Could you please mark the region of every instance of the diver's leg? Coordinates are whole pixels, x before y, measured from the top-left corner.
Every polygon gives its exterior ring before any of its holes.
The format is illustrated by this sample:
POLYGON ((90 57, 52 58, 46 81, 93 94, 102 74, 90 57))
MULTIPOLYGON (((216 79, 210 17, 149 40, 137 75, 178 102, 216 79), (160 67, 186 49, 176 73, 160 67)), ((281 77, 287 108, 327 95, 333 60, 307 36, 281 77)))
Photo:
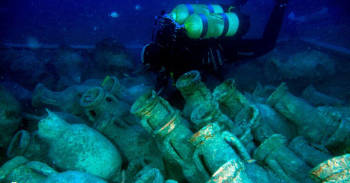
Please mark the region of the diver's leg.
POLYGON ((268 22, 265 28, 263 35, 263 43, 272 50, 275 45, 283 22, 285 10, 288 2, 288 0, 275 0, 275 5, 271 14, 268 22))

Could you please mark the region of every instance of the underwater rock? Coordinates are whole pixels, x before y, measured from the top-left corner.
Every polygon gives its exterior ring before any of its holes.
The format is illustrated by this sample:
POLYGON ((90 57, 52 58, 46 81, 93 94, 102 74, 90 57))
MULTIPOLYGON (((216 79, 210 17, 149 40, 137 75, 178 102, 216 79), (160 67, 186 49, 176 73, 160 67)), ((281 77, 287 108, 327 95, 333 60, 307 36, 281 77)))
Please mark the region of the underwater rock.
POLYGON ((43 183, 107 183, 106 181, 100 178, 99 178, 87 173, 76 171, 67 171, 60 173, 56 173, 49 176, 43 183))
POLYGON ((57 92, 53 91, 50 90, 43 85, 44 84, 39 83, 35 88, 33 94, 32 101, 32 105, 35 107, 39 107, 44 106, 53 107, 62 110, 62 111, 71 113, 75 115, 81 116, 83 113, 83 108, 81 107, 79 102, 82 95, 85 91, 92 87, 93 86, 81 84, 83 85, 76 85, 69 87, 62 91, 57 92))
POLYGON ((315 106, 329 106, 327 105, 333 106, 337 106, 342 105, 345 103, 339 99, 335 98, 336 97, 329 96, 316 90, 312 85, 310 85, 303 91, 302 96, 305 100, 306 100, 311 104, 315 106))
POLYGON ((66 170, 77 170, 86 172, 103 178, 108 179, 120 173, 121 163, 121 158, 118 151, 111 142, 98 132, 83 124, 69 124, 53 113, 48 111, 48 117, 40 121, 38 125, 39 126, 38 133, 39 137, 45 140, 50 146, 48 156, 55 165, 61 169, 66 170))
POLYGON ((220 129, 217 124, 213 123, 206 126, 196 133, 191 137, 190 141, 196 148, 193 154, 193 159, 194 163, 201 173, 201 174, 206 175, 206 178, 212 177, 208 182, 215 182, 216 179, 220 179, 236 182, 251 182, 247 175, 245 171, 245 166, 231 146, 235 144, 224 139, 221 135, 220 129))
POLYGON ((317 166, 311 170, 310 175, 313 180, 320 183, 332 183, 330 182, 345 183, 350 182, 350 154, 345 154, 345 155, 334 157, 328 160, 321 163, 317 166))
POLYGON ((26 49, 20 50, 10 49, 5 51, 4 56, 0 57, 2 58, 0 65, 2 73, 6 73, 7 76, 17 83, 18 83, 26 88, 32 88, 37 82, 52 83, 48 80, 52 80, 53 78, 51 73, 47 71, 47 61, 40 59, 34 51, 30 50, 24 50, 26 49))
POLYGON ((68 82, 64 83, 69 85, 81 83, 82 69, 83 71, 84 65, 84 58, 76 51, 68 47, 63 47, 58 50, 56 54, 58 56, 54 57, 57 59, 51 63, 54 65, 57 72, 61 79, 62 77, 66 78, 64 80, 68 82))
POLYGON ((6 89, 1 86, 0 87, 0 148, 6 148, 10 141, 12 136, 19 126, 21 121, 21 108, 20 104, 6 89))
POLYGON ((298 133, 306 138, 310 141, 314 143, 321 143, 334 132, 337 128, 337 123, 335 123, 330 119, 323 115, 315 108, 309 104, 301 98, 296 97, 289 92, 287 87, 285 83, 282 83, 270 96, 266 102, 270 105, 285 117, 297 126, 298 133))
POLYGON ((289 56, 285 62, 279 58, 275 57, 271 58, 265 62, 265 74, 269 79, 274 78, 279 80, 292 79, 300 79, 314 81, 318 81, 324 78, 335 74, 336 69, 335 67, 335 63, 328 54, 315 50, 309 50, 300 52, 293 55, 289 56))
POLYGON ((33 160, 45 162, 48 162, 48 148, 49 148, 48 144, 39 138, 37 132, 30 133, 24 130, 19 130, 13 137, 9 146, 8 145, 7 153, 7 157, 12 158, 16 156, 23 156, 28 159, 33 160))
POLYGON ((23 105, 23 104, 25 105, 26 103, 31 101, 32 93, 33 92, 28 89, 19 84, 19 83, 11 81, 6 81, 6 80, 2 82, 0 82, 0 86, 1 85, 5 88, 23 105))
POLYGON ((317 165, 322 162, 332 157, 331 156, 329 153, 327 153, 323 152, 318 149, 314 147, 305 140, 302 136, 297 136, 299 137, 295 137, 289 144, 288 147, 299 157, 309 165, 312 167, 317 165))
POLYGON ((114 38, 108 37, 110 38, 106 38, 96 43, 96 48, 100 49, 104 49, 117 52, 120 51, 126 50, 125 49, 125 48, 121 43, 121 42, 114 38))
POLYGON ((212 100, 212 96, 210 91, 201 80, 200 72, 196 70, 185 73, 177 79, 176 84, 176 88, 180 91, 186 102, 183 111, 183 113, 185 117, 190 118, 192 112, 199 104, 203 104, 204 103, 209 102, 212 100))
POLYGON ((307 177, 305 173, 312 169, 306 165, 305 162, 298 158, 291 150, 287 148, 286 143, 287 141, 285 137, 279 134, 274 134, 263 142, 255 151, 253 157, 257 160, 265 163, 281 178, 285 180, 289 183, 305 182, 310 182, 307 177))
POLYGON ((17 156, 12 159, 8 161, 0 167, 0 182, 17 182, 36 183, 40 183, 44 182, 49 175, 56 173, 56 171, 47 165, 38 161, 30 161, 27 159, 21 156, 17 156))
POLYGON ((94 55, 94 59, 99 70, 103 70, 105 74, 106 73, 112 73, 118 77, 120 77, 124 74, 130 71, 134 68, 134 64, 131 58, 127 53, 125 47, 118 41, 114 39, 108 38, 103 40, 96 44, 96 49, 94 55))

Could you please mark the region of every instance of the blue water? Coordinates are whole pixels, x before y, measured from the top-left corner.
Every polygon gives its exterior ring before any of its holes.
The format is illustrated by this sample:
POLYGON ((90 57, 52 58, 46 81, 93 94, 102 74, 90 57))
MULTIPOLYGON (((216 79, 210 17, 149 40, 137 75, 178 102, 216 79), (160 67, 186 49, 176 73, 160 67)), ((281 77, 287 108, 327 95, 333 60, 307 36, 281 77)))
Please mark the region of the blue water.
MULTIPOLYGON (((141 148, 150 144, 154 139, 134 116, 128 112, 137 98, 157 87, 157 78, 159 72, 145 71, 140 57, 143 46, 151 42, 155 19, 163 11, 168 13, 177 5, 182 3, 229 4, 235 0, 192 0, 71 0, 0 0, 0 92, 2 96, 12 95, 14 99, 0 101, 0 119, 10 119, 14 113, 19 123, 8 128, 0 122, 0 133, 11 131, 0 145, 0 166, 12 158, 6 153, 11 137, 20 130, 26 130, 34 134, 38 129, 38 123, 47 113, 45 109, 77 115, 92 128, 97 128, 86 115, 86 111, 81 113, 64 108, 72 103, 79 109, 79 101, 86 88, 101 86, 106 76, 117 76, 123 90, 116 98, 126 105, 113 111, 127 111, 132 124, 117 124, 121 129, 122 137, 126 137, 130 134, 139 134, 138 139, 130 138, 130 144, 123 142, 114 144, 122 154, 123 162, 122 170, 126 170, 129 165, 127 150, 135 149, 146 154, 151 150, 141 148), (54 93, 46 96, 34 89, 43 86, 54 93), (61 95, 68 87, 76 87, 72 95, 61 95), (40 105, 35 105, 33 97, 37 95, 43 95, 40 105), (99 47, 101 42, 112 47, 99 47), (21 109, 13 108, 3 106, 20 106, 21 109), (128 147, 120 148, 121 144, 128 147)), ((225 79, 234 78, 238 88, 250 102, 266 104, 266 98, 284 81, 292 94, 306 101, 315 109, 321 106, 334 107, 343 120, 350 119, 350 80, 350 0, 290 0, 284 16, 282 27, 274 49, 256 58, 229 62, 223 66, 222 79, 209 72, 202 73, 203 82, 211 91, 225 79), (302 93, 311 86, 320 92, 309 98, 302 93)), ((250 29, 242 38, 248 39, 261 38, 276 0, 248 0, 246 4, 241 8, 241 12, 250 16, 250 29)), ((186 102, 175 87, 176 81, 169 78, 164 90, 156 91, 163 97, 177 110, 182 110, 186 102)), ((317 149, 332 157, 350 153, 349 147, 325 148, 320 144, 324 148, 317 149)), ((56 165, 54 160, 41 160, 58 171, 62 172, 67 170, 56 165)), ((159 169, 165 179, 178 178, 160 167, 154 167, 159 169)), ((187 116, 189 128, 192 134, 196 132, 194 125, 187 116)), ((257 162, 262 171, 271 169, 265 163, 257 162)), ((161 160, 159 147, 153 147, 161 160)), ((186 182, 184 178, 179 175, 178 182, 186 182)), ((281 117, 282 112, 275 109, 281 117)), ((173 174, 178 175, 179 168, 173 174)), ((255 138, 256 146, 260 145, 255 138)), ((4 181, 0 175, 0 182, 4 181)))
MULTIPOLYGON (((13 1, 5 0, 1 2, 0 16, 1 20, 1 29, 0 36, 2 41, 23 42, 29 37, 35 37, 46 43, 59 43, 92 44, 106 37, 114 37, 119 39, 124 42, 138 41, 142 43, 149 40, 154 18, 162 10, 170 11, 177 4, 184 1, 158 1, 154 0, 140 1, 133 0, 125 1, 95 1, 91 0, 87 1, 81 0, 73 1, 53 1, 49 3, 41 0, 26 1, 16 0, 13 1), (115 10, 120 16, 114 19, 108 15, 115 10), (138 4, 141 9, 134 9, 138 4)), ((328 13, 321 20, 314 20, 313 24, 321 26, 325 29, 324 25, 330 29, 335 25, 339 25, 346 24, 349 19, 349 3, 346 1, 322 1, 320 2, 292 0, 287 14, 293 12, 298 16, 307 16, 324 8, 328 8, 328 13)), ((272 0, 264 1, 250 0, 244 8, 244 12, 246 12, 252 16, 253 26, 252 31, 261 30, 262 26, 267 19, 269 13, 272 7, 272 0)), ((201 1, 201 3, 229 3, 230 1, 201 1)), ((297 29, 303 29, 311 23, 301 25, 297 25, 297 29)), ((306 35, 309 36, 317 36, 315 35, 306 35)))

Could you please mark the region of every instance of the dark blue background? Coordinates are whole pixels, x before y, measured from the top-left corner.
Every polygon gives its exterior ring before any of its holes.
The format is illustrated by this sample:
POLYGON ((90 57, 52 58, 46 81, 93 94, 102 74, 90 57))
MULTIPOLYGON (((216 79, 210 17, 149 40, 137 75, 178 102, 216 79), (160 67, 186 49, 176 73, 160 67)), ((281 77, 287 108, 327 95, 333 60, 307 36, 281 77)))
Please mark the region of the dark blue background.
MULTIPOLYGON (((183 2, 206 3, 229 3, 229 0, 213 1, 184 1, 162 0, 66 0, 1 0, 0 9, 0 41, 4 42, 25 43, 28 37, 33 37, 44 43, 67 44, 93 44, 97 41, 107 37, 113 37, 130 46, 142 45, 150 40, 154 17, 159 14, 161 10, 165 10, 169 11, 178 4, 183 2), (112 18, 108 15, 113 11, 119 12, 120 17, 116 18, 112 18), (142 7, 139 11, 135 10, 137 3, 142 7), (98 28, 94 32, 94 27, 98 28)), ((317 11, 325 7, 329 10, 328 15, 304 24, 294 24, 286 21, 281 38, 290 36, 290 32, 297 30, 302 36, 319 38, 319 39, 347 47, 349 38, 349 20, 350 5, 349 1, 323 0, 290 0, 290 6, 288 10, 287 15, 292 11, 297 15, 307 15, 317 11)), ((248 4, 242 10, 251 15, 252 25, 249 35, 256 37, 260 35, 266 22, 272 7, 273 0, 248 0, 248 4)))

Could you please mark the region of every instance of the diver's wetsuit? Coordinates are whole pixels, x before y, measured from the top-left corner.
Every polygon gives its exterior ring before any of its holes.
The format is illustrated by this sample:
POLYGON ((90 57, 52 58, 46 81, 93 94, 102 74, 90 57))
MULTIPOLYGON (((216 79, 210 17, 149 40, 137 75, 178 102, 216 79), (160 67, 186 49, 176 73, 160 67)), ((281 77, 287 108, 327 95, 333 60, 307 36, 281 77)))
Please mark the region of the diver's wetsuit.
POLYGON ((250 23, 249 17, 239 12, 235 12, 239 18, 240 22, 239 28, 235 36, 215 39, 199 39, 197 40, 188 38, 184 30, 176 30, 176 26, 170 19, 164 18, 160 20, 159 27, 152 43, 146 47, 143 53, 143 62, 150 65, 152 70, 158 73, 156 90, 167 85, 168 78, 171 74, 175 80, 184 73, 193 70, 199 70, 203 72, 210 72, 219 77, 222 77, 220 70, 224 63, 233 62, 247 58, 252 58, 260 56, 268 52, 274 48, 283 20, 287 0, 277 0, 261 39, 242 39, 243 35, 248 32, 250 23))

